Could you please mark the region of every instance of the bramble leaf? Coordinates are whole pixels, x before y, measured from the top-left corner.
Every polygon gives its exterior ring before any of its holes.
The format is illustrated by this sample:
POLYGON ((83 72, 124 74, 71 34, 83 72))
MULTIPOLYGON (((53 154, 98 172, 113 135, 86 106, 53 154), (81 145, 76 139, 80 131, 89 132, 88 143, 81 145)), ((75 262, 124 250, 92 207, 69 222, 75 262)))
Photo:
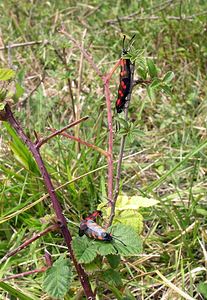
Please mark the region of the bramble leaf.
POLYGON ((117 252, 116 248, 114 247, 114 243, 110 242, 106 242, 101 241, 97 242, 99 243, 99 246, 97 250, 98 254, 103 255, 101 256, 105 256, 111 254, 116 254, 117 252))
POLYGON ((69 260, 61 256, 53 265, 52 267, 47 270, 44 279, 43 284, 43 288, 50 296, 55 298, 58 299, 63 299, 64 296, 67 292, 69 288, 72 278, 72 272, 69 260))
POLYGON ((96 250, 97 252, 97 245, 93 244, 91 240, 91 243, 88 238, 85 236, 81 237, 75 237, 72 242, 72 246, 76 257, 79 263, 89 263, 93 261, 97 255, 96 250))
POLYGON ((116 210, 119 211, 126 211, 127 209, 132 210, 136 210, 140 208, 141 207, 147 207, 154 206, 160 202, 153 198, 148 198, 140 196, 134 196, 130 197, 126 195, 122 195, 118 197, 116 205, 116 210))
POLYGON ((111 267, 111 268, 115 269, 117 266, 118 268, 118 266, 120 262, 120 256, 118 255, 109 254, 111 255, 107 255, 107 259, 111 267))
POLYGON ((117 286, 122 286, 122 280, 120 275, 121 274, 116 271, 112 269, 107 269, 109 270, 104 271, 102 274, 105 281, 109 284, 117 286))
POLYGON ((142 242, 140 238, 134 229, 130 226, 125 225, 121 224, 118 224, 110 228, 112 228, 112 235, 122 241, 121 242, 117 240, 114 239, 114 245, 120 255, 125 256, 134 256, 140 254, 142 250, 142 242))
POLYGON ((141 233, 141 232, 143 228, 143 218, 141 214, 137 211, 133 210, 124 210, 126 211, 122 211, 118 214, 117 215, 114 220, 114 224, 120 223, 123 224, 131 226, 137 233, 141 233))

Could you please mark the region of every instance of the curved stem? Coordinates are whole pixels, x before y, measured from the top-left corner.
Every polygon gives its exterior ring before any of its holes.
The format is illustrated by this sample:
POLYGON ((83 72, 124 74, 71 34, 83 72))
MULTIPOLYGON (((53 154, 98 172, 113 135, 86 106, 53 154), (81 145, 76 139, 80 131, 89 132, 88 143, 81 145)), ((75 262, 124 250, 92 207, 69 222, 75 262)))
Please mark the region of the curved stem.
POLYGON ((61 231, 65 241, 68 248, 69 253, 77 272, 81 283, 83 287, 87 299, 95 300, 95 296, 91 288, 88 276, 85 272, 81 265, 76 261, 71 244, 72 240, 72 237, 67 227, 67 223, 65 218, 63 214, 61 206, 59 202, 53 185, 49 174, 45 166, 39 151, 39 148, 27 137, 19 123, 15 119, 11 110, 8 104, 5 107, 6 119, 14 129, 20 138, 27 146, 31 152, 38 166, 44 181, 45 185, 50 197, 55 213, 59 222, 61 231))

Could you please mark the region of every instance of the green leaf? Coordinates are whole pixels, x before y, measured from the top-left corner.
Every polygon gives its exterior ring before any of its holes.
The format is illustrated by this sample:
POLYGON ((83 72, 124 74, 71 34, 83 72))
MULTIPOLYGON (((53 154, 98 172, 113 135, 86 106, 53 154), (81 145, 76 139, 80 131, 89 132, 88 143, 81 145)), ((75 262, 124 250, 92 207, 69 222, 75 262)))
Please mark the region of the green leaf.
POLYGON ((93 244, 91 240, 91 243, 88 238, 85 236, 81 237, 75 237, 72 242, 72 246, 76 257, 79 263, 89 263, 93 261, 95 259, 97 255, 96 250, 97 252, 97 245, 93 244))
POLYGON ((139 129, 135 127, 133 127, 131 133, 135 136, 137 136, 144 137, 145 135, 144 131, 142 131, 139 129))
POLYGON ((156 78, 155 78, 151 84, 148 86, 152 89, 154 89, 159 87, 162 83, 162 81, 160 79, 156 78))
POLYGON ((111 254, 116 254, 117 252, 116 248, 114 247, 114 243, 110 242, 106 242, 101 241, 97 242, 99 245, 97 250, 98 254, 103 255, 101 256, 105 256, 111 254))
POLYGON ((15 102, 16 101, 23 95, 25 90, 24 89, 21 85, 17 82, 15 86, 16 90, 15 94, 12 96, 12 98, 15 102))
POLYGON ((113 243, 119 254, 123 256, 134 256, 140 254, 142 250, 142 243, 140 238, 134 229, 130 226, 125 225, 121 224, 117 224, 117 225, 111 227, 112 229, 112 236, 117 237, 121 242, 117 240, 114 239, 113 243))
POLYGON ((43 289, 52 297, 59 299, 63 299, 64 296, 67 292, 70 286, 72 275, 71 267, 68 259, 65 259, 65 258, 61 256, 53 265, 52 267, 47 270, 44 278, 43 285, 43 289))
POLYGON ((39 176, 40 172, 39 171, 36 163, 32 155, 26 145, 24 144, 16 133, 14 129, 6 122, 4 122, 4 125, 8 132, 12 138, 12 142, 9 143, 10 147, 14 154, 15 159, 23 165, 25 169, 32 171, 34 173, 39 176))
POLYGON ((116 255, 111 254, 107 255, 107 259, 111 267, 112 268, 114 269, 118 267, 119 264, 121 259, 120 260, 120 255, 116 255))
POLYGON ((157 77, 158 74, 157 69, 152 59, 147 58, 146 62, 147 60, 147 63, 148 71, 151 78, 157 77))
POLYGON ((162 89, 167 95, 172 96, 172 92, 170 87, 167 85, 162 85, 162 89))
POLYGON ((205 216, 203 217, 207 217, 207 210, 206 210, 202 208, 196 208, 196 212, 199 214, 205 216))
POLYGON ((147 77, 147 73, 146 69, 139 67, 137 70, 138 75, 143 79, 146 79, 147 77))
POLYGON ((10 285, 4 282, 0 282, 0 288, 1 288, 7 292, 8 292, 10 296, 14 296, 15 298, 16 300, 16 298, 20 300, 36 300, 38 299, 34 296, 32 296, 32 298, 26 295, 21 291, 20 291, 15 288, 14 288, 10 285))
POLYGON ((150 99, 153 100, 155 99, 155 96, 154 89, 149 86, 147 88, 147 93, 150 99))
POLYGON ((163 79, 163 82, 168 83, 170 83, 173 79, 175 77, 174 72, 170 71, 166 73, 163 79))
POLYGON ((140 196, 134 196, 130 197, 126 195, 120 195, 117 200, 116 205, 116 211, 136 210, 137 210, 141 207, 147 207, 154 206, 159 203, 159 201, 153 198, 148 198, 140 196))
POLYGON ((4 110, 5 104, 6 103, 0 103, 0 110, 4 110))
POLYGON ((102 275, 104 279, 107 283, 118 287, 122 286, 122 280, 119 272, 116 271, 112 269, 109 269, 107 270, 102 273, 102 275))
POLYGON ((205 282, 200 282, 198 286, 198 291, 202 294, 205 299, 207 299, 207 283, 205 282))
POLYGON ((6 89, 2 89, 0 92, 0 101, 2 101, 6 99, 7 94, 7 90, 6 89))
POLYGON ((128 128, 129 127, 129 123, 123 118, 119 117, 115 117, 115 121, 116 119, 124 128, 128 128))
POLYGON ((99 270, 101 270, 103 265, 102 257, 101 256, 97 256, 91 263, 85 264, 84 263, 84 268, 87 272, 90 271, 88 272, 93 272, 99 270))
POLYGON ((137 233, 141 233, 143 228, 143 218, 141 214, 137 211, 131 210, 127 210, 120 212, 114 219, 114 224, 120 223, 123 224, 131 226, 137 233))
POLYGON ((6 81, 10 79, 15 76, 15 72, 13 70, 4 68, 5 69, 1 68, 3 69, 0 69, 0 81, 6 81))

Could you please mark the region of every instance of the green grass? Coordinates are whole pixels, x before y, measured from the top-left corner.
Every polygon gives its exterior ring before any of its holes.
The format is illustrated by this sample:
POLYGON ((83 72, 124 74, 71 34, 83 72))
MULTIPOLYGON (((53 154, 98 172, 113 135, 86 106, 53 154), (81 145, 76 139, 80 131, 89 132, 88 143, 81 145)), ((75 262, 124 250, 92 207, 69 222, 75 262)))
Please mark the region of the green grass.
MULTIPOLYGON (((48 2, 4 1, 0 3, 1 35, 4 45, 29 41, 48 40, 52 44, 15 48, 11 52, 11 63, 17 70, 17 75, 25 90, 23 98, 31 93, 45 72, 45 79, 24 105, 13 109, 29 135, 34 138, 33 129, 41 135, 49 134, 45 127, 61 128, 72 121, 72 106, 67 87, 67 77, 71 80, 74 99, 81 102, 82 107, 81 116, 89 115, 89 120, 81 125, 81 138, 104 149, 107 147, 107 127, 106 110, 101 82, 84 59, 80 98, 78 99, 80 52, 56 31, 63 22, 67 29, 77 40, 81 41, 84 29, 87 28, 85 45, 103 72, 108 72, 120 55, 121 51, 123 31, 129 38, 136 33, 135 49, 144 49, 145 56, 153 58, 160 71, 161 78, 167 71, 173 71, 175 75, 172 98, 159 92, 151 100, 144 89, 135 88, 132 96, 129 119, 143 133, 132 140, 128 138, 126 142, 125 155, 134 154, 123 161, 121 181, 122 191, 129 195, 144 195, 158 199, 160 204, 153 207, 139 209, 144 218, 144 229, 142 234, 144 242, 143 256, 124 260, 119 270, 123 281, 125 294, 130 291, 136 299, 184 299, 163 280, 156 271, 160 271, 169 281, 195 299, 206 299, 198 292, 198 284, 206 280, 205 260, 206 250, 200 246, 206 244, 206 167, 207 163, 206 148, 206 115, 207 111, 206 98, 207 93, 206 76, 207 43, 206 28, 206 17, 207 5, 206 1, 121 1, 92 1, 52 1, 48 2), (68 71, 64 66, 53 49, 63 52, 64 47, 68 58, 68 71), (129 16, 135 12, 139 13, 132 18, 121 19, 125 16, 129 16), (111 24, 108 20, 115 20, 111 24)), ((11 248, 17 247, 25 238, 43 229, 41 218, 48 214, 54 214, 48 198, 25 211, 24 207, 40 199, 46 192, 35 171, 27 171, 14 157, 9 146, 10 138, 4 126, 0 125, 1 134, 0 171, 0 206, 1 212, 0 237, 0 255, 2 256, 11 248), (6 217, 12 213, 16 214, 7 221, 6 217)), ((65 186, 57 192, 65 213, 74 224, 79 224, 82 213, 92 211, 106 196, 106 168, 98 169, 106 164, 105 157, 83 145, 77 154, 77 144, 62 137, 57 137, 42 148, 42 154, 56 187, 94 170, 94 172, 65 186)), ((1 266, 1 277, 40 267, 43 263, 44 248, 48 248, 55 260, 65 249, 60 235, 51 234, 39 240, 1 266)), ((46 295, 41 288, 43 274, 39 274, 8 282, 11 286, 29 296, 33 295, 38 299, 46 295)), ((119 293, 114 286, 107 295, 105 281, 99 282, 100 299, 118 299, 119 293)), ((111 85, 113 107, 116 99, 119 78, 118 70, 112 78, 111 85)), ((81 289, 76 277, 66 299, 73 299, 75 293, 81 289)), ((8 67, 7 51, 0 51, 0 67, 8 67)), ((117 132, 115 139, 114 154, 118 155, 120 136, 117 132)), ((7 288, 0 290, 1 299, 8 299, 7 288)), ((73 236, 77 235, 77 227, 69 223, 73 236)), ((95 286, 95 280, 92 274, 92 281, 95 286)))

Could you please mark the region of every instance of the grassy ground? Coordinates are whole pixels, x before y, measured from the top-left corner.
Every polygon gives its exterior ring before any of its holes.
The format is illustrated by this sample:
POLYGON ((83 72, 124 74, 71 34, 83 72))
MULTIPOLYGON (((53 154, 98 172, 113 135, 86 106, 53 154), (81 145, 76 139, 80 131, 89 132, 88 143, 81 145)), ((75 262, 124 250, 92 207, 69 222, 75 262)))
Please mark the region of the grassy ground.
MULTIPOLYGON (((206 201, 206 174, 207 168, 206 143, 206 115, 207 111, 206 98, 207 91, 206 76, 207 41, 206 28, 207 1, 134 1, 95 1, 10 1, 0 2, 0 46, 31 41, 45 41, 31 47, 27 46, 12 49, 8 55, 8 51, 0 51, 0 67, 16 67, 18 77, 25 89, 21 104, 16 104, 15 113, 31 136, 35 127, 36 132, 43 134, 48 126, 59 128, 71 122, 73 117, 71 95, 68 90, 68 77, 72 86, 72 94, 81 116, 89 115, 90 119, 81 126, 81 137, 85 140, 106 149, 107 128, 106 111, 101 82, 96 76, 87 62, 83 59, 81 76, 80 71, 81 53, 56 31, 63 22, 67 29, 80 43, 83 38, 83 31, 87 29, 84 44, 104 73, 108 72, 120 55, 123 32, 129 37, 136 33, 135 48, 144 50, 145 56, 153 58, 160 71, 161 76, 171 69, 175 74, 172 97, 160 93, 150 99, 144 89, 135 88, 130 106, 130 118, 143 133, 137 139, 127 140, 125 155, 134 155, 124 160, 122 168, 122 190, 129 195, 142 195, 159 200, 158 205, 140 210, 144 218, 144 229, 142 234, 144 242, 144 254, 138 258, 124 261, 120 270, 126 289, 130 290, 136 299, 191 299, 180 294, 180 290, 184 291, 194 299, 207 299, 199 293, 198 285, 206 280, 206 218, 207 214, 206 201), (64 58, 64 48, 68 62, 66 68, 58 54, 64 58)), ((0 253, 2 257, 10 247, 15 248, 32 231, 42 230, 41 218, 52 211, 48 200, 39 203, 30 209, 23 211, 24 206, 39 199, 44 193, 44 187, 35 173, 26 171, 10 152, 6 132, 2 125, 1 130, 0 178, 1 198, 0 253), (5 215, 16 214, 5 222, 5 215)), ((106 169, 95 170, 106 163, 104 158, 97 152, 82 146, 78 154, 76 143, 58 137, 43 148, 43 155, 56 187, 90 171, 94 172, 66 186, 57 193, 69 219, 78 224, 82 213, 96 208, 101 199, 106 196, 106 169)), ((59 245, 61 237, 52 234, 34 243, 20 255, 13 258, 1 268, 1 274, 12 274, 37 267, 40 263, 45 247, 56 257, 64 249, 64 245, 59 245)), ((41 289, 42 275, 38 275, 11 282, 12 286, 42 299, 48 299, 41 289)), ((118 71, 111 82, 111 88, 115 102, 119 78, 118 71)), ((115 156, 118 152, 120 137, 117 133, 115 141, 115 156)), ((72 299, 72 294, 80 288, 77 281, 67 299, 72 299)), ((5 292, 0 290, 2 299, 10 299, 5 292)), ((102 299, 113 299, 112 294, 105 294, 102 299)), ((72 234, 77 235, 77 228, 72 226, 72 234)))

